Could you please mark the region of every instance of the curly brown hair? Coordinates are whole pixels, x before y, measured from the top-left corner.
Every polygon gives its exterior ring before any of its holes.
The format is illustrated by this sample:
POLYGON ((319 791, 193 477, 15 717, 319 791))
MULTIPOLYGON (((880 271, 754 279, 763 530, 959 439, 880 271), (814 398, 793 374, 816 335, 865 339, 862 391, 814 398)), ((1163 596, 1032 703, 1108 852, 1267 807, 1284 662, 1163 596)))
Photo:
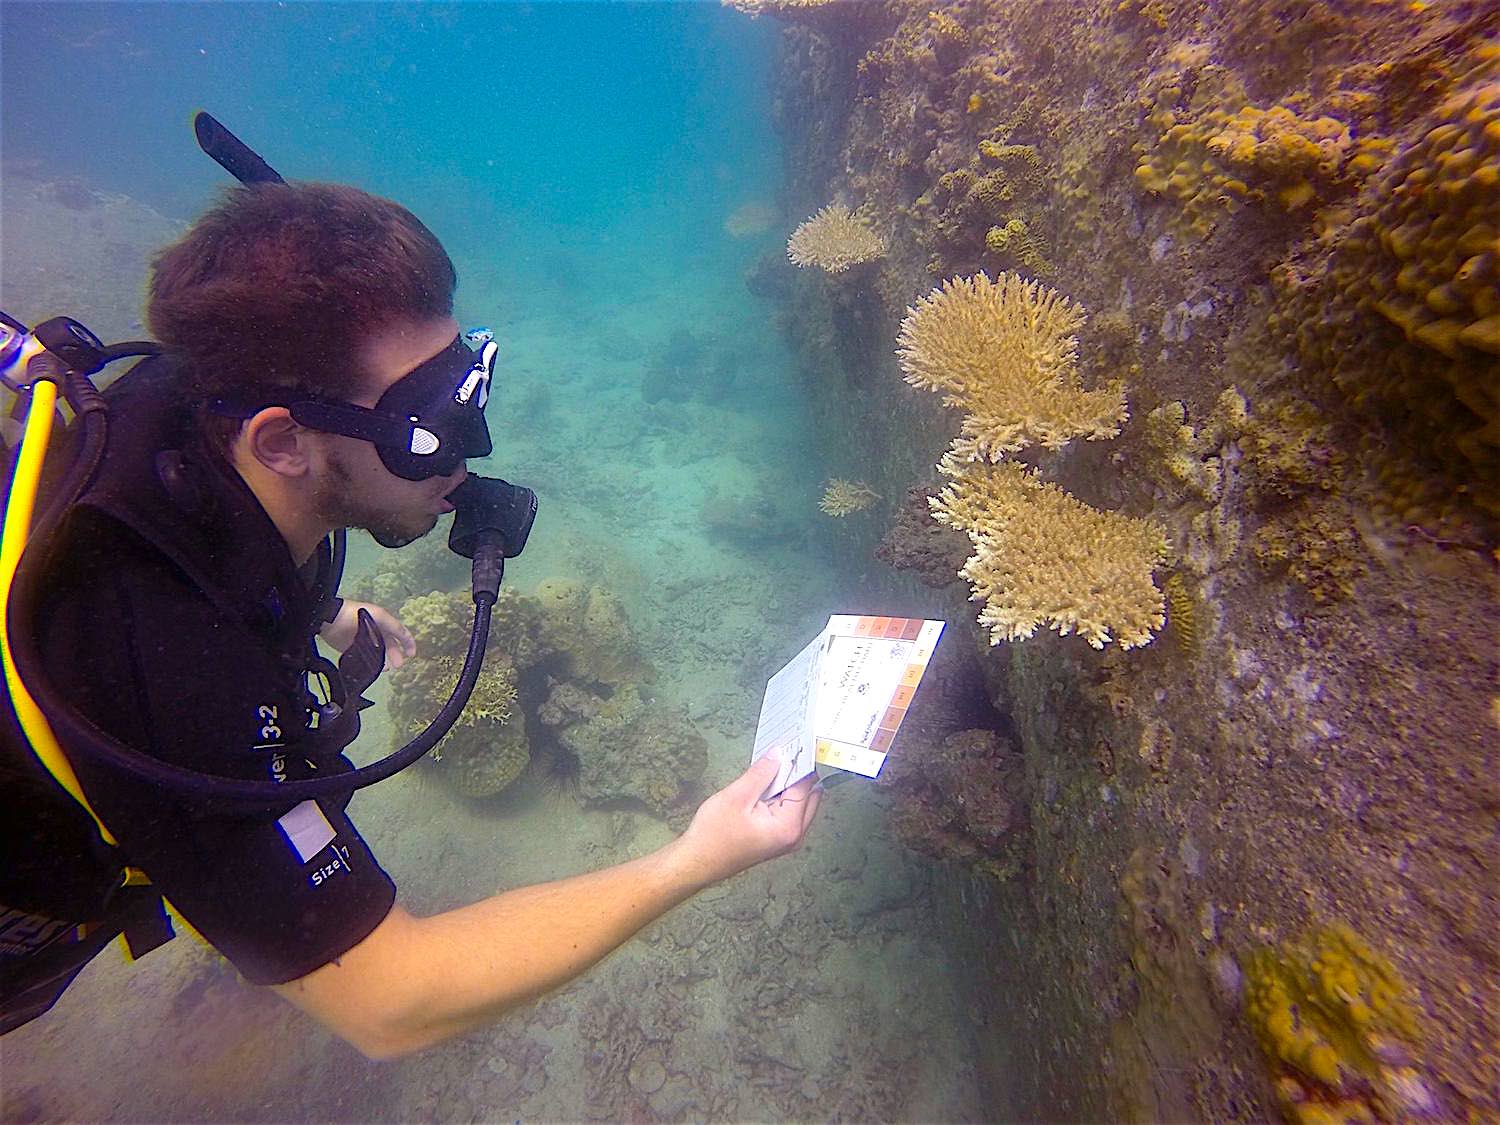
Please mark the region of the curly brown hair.
MULTIPOLYGON (((175 243, 159 252, 153 260, 146 319, 154 336, 184 362, 189 394, 198 402, 255 388, 289 387, 347 400, 360 392, 368 375, 353 361, 360 343, 371 333, 396 320, 419 320, 451 315, 457 272, 439 241, 421 221, 401 205, 342 184, 298 183, 234 186, 175 243)), ((241 421, 203 414, 210 443, 224 452, 241 427, 241 421)))

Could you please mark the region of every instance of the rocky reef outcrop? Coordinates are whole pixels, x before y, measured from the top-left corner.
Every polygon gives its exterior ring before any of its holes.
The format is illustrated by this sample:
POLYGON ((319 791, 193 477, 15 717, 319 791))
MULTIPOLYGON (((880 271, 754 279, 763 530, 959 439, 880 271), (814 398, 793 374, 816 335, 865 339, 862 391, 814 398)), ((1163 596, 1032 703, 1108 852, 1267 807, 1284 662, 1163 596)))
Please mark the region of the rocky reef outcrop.
MULTIPOLYGON (((840 274, 761 263, 753 280, 796 350, 825 441, 882 451, 857 470, 883 501, 838 545, 858 573, 873 552, 900 567, 891 589, 913 595, 912 577, 939 592, 955 645, 974 644, 995 720, 992 739, 953 724, 924 745, 934 767, 892 803, 912 840, 978 870, 991 822, 964 810, 975 793, 1027 841, 1015 877, 954 894, 952 928, 1001 1042, 1029 1044, 1025 1066, 997 1044, 988 1070, 998 1117, 1190 1119, 1486 1117, 1500 1111, 1487 1013, 1500 1004, 1500 910, 1492 820, 1500 802, 1495 636, 1500 635, 1500 378, 1493 329, 1500 311, 1500 54, 1487 5, 1357 4, 1336 0, 1210 5, 1184 0, 964 0, 946 5, 739 0, 733 6, 783 23, 776 116, 788 151, 787 213, 809 215, 832 199, 858 213, 883 242, 883 256, 840 274), (944 504, 936 466, 946 447, 959 474, 1004 470, 1161 531, 1149 616, 1131 652, 1045 631, 983 629, 1016 616, 1010 564, 1031 548, 1025 518, 1005 518, 1006 541, 974 520, 943 529, 923 510, 944 504), (1090 312, 1060 334, 1067 379, 1026 387, 1023 364, 986 365, 996 347, 940 355, 912 381, 940 391, 951 410, 903 385, 902 328, 934 294, 1005 273, 1054 289, 1090 312), (1108 440, 1011 441, 1047 429, 1022 409, 1042 391, 1088 394, 1119 382, 1126 398, 1108 440), (1281 1013, 1306 1004, 1323 1044, 1283 1025, 1281 1013), (944 569, 988 553, 983 583, 944 569), (971 766, 999 757, 997 793, 971 766), (995 933, 1018 938, 995 958, 995 933)), ((1040 622, 1068 605, 1037 601, 1040 622)))

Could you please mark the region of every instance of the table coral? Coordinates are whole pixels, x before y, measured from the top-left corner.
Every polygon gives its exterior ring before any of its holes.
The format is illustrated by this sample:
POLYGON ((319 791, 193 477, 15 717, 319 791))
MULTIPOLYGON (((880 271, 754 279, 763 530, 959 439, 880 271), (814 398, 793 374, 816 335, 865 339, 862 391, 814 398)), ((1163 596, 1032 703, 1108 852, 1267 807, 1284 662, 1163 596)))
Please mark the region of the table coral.
POLYGON ((908 309, 898 337, 898 356, 905 381, 914 386, 943 393, 943 404, 960 408, 966 413, 953 451, 959 458, 992 461, 1036 443, 1055 450, 1077 437, 1092 439, 1114 437, 1128 415, 1121 380, 1096 390, 1084 390, 1077 369, 1077 332, 1086 318, 1082 306, 1037 282, 1004 272, 994 281, 982 272, 972 277, 950 279, 908 309))
POLYGON ((1029 637, 1044 623, 1064 635, 1076 632, 1097 649, 1114 639, 1124 650, 1148 643, 1165 621, 1164 599, 1152 580, 1152 572, 1165 561, 1168 545, 1164 531, 1152 522, 1093 508, 1014 463, 956 465, 949 461, 947 470, 961 473, 931 503, 938 522, 966 531, 975 550, 960 572, 973 585, 974 599, 986 602, 978 621, 990 629, 992 643, 1029 637))

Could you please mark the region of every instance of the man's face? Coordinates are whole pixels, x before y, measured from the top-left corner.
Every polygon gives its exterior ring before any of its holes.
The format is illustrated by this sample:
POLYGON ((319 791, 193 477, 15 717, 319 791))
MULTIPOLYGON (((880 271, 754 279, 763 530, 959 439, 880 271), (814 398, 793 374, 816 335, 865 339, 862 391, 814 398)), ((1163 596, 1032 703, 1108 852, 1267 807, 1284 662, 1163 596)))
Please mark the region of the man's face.
MULTIPOLYGON (((454 509, 443 498, 467 476, 463 465, 449 475, 416 482, 396 476, 386 468, 374 446, 364 440, 325 434, 325 465, 313 492, 319 518, 331 526, 367 529, 385 545, 398 546, 414 541, 431 531, 441 515, 454 509)), ((364 394, 350 400, 372 408, 388 387, 445 348, 459 332, 456 320, 445 317, 413 323, 396 324, 371 338, 358 357, 371 376, 364 394)))

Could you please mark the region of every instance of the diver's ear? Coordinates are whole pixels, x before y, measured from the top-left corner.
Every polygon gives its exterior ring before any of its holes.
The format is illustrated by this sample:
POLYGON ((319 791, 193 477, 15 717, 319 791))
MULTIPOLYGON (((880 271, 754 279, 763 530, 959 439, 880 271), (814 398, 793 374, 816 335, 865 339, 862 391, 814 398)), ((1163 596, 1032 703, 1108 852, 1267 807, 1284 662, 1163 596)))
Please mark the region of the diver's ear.
POLYGON ((292 418, 288 409, 282 406, 267 406, 247 419, 235 443, 243 454, 273 472, 290 477, 304 477, 312 467, 312 432, 292 418))

